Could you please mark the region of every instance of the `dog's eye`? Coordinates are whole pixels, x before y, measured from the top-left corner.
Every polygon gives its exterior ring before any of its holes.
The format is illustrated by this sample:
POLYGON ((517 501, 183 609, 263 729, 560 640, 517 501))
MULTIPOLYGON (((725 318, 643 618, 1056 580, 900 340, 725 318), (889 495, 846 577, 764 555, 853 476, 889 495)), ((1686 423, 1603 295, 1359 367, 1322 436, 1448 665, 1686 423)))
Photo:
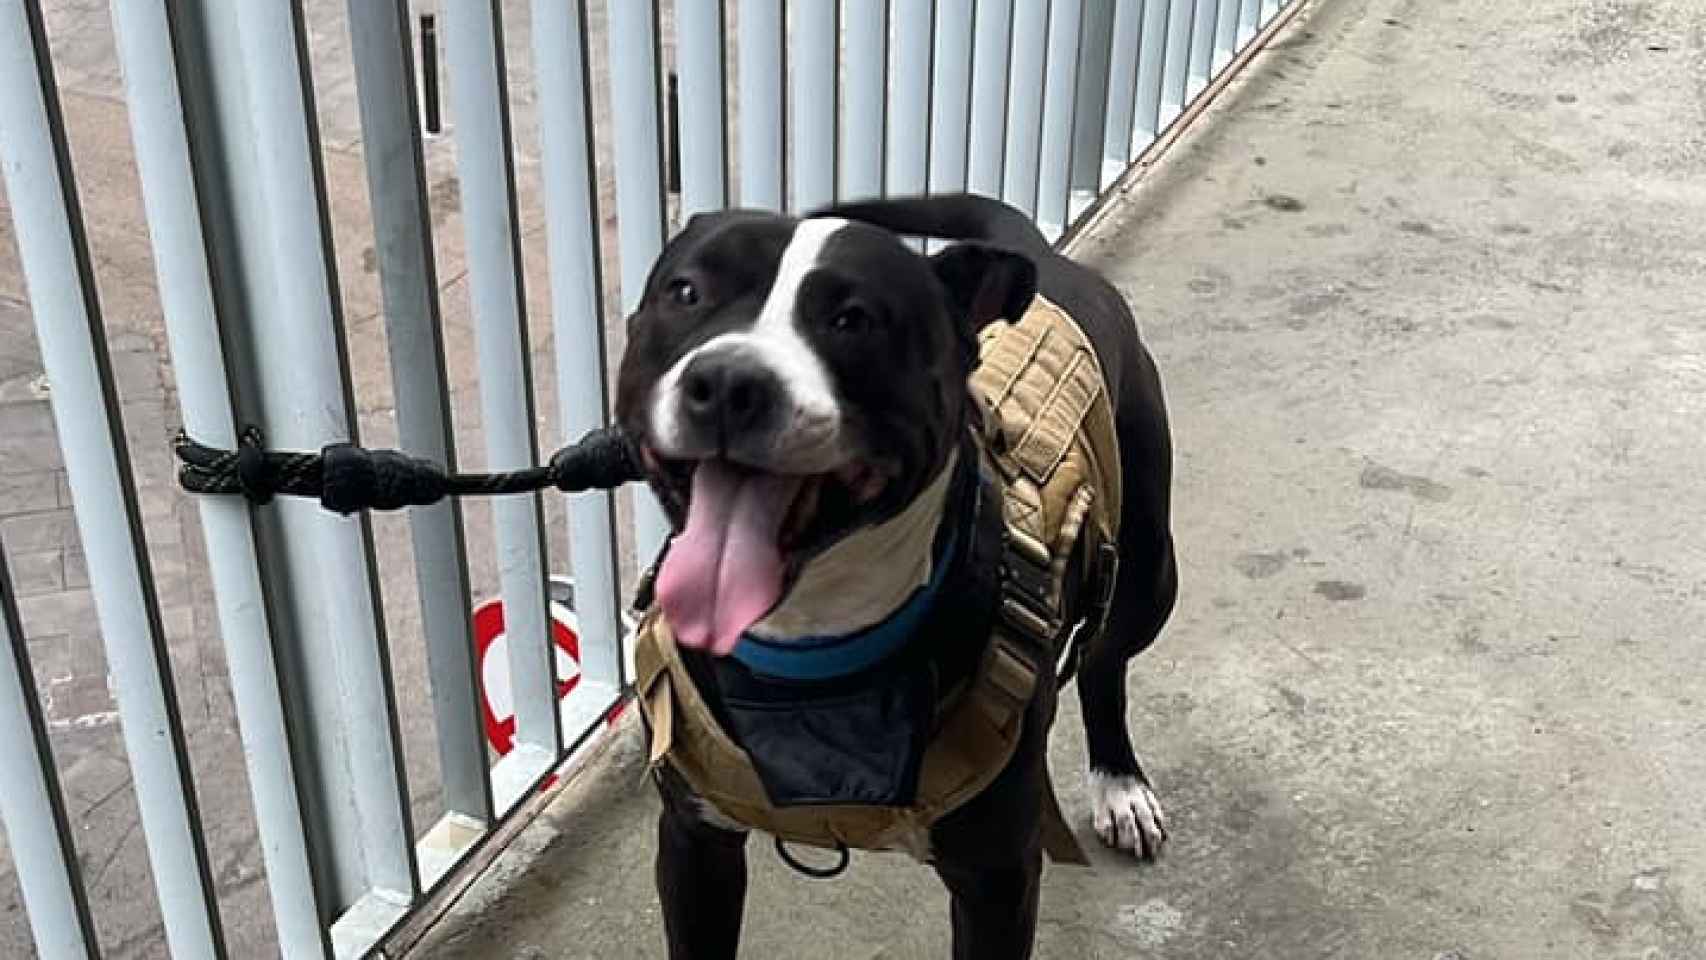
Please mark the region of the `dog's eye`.
POLYGON ((828 323, 829 329, 835 333, 846 336, 857 336, 867 331, 871 325, 872 319, 868 311, 858 306, 847 306, 834 313, 828 323))
POLYGON ((667 288, 667 292, 670 299, 676 306, 689 307, 697 305, 700 300, 699 292, 696 287, 691 281, 684 279, 677 279, 670 282, 667 288))

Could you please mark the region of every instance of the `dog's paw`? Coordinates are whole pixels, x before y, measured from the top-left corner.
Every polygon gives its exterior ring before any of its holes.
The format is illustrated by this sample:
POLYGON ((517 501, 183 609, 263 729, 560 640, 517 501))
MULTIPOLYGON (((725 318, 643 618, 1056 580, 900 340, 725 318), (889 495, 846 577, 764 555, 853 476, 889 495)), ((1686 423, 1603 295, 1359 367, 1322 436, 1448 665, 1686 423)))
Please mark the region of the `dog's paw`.
POLYGON ((1139 777, 1132 775, 1118 775, 1092 770, 1089 776, 1093 827, 1103 843, 1110 847, 1129 852, 1141 859, 1156 859, 1168 836, 1166 816, 1154 790, 1139 777))

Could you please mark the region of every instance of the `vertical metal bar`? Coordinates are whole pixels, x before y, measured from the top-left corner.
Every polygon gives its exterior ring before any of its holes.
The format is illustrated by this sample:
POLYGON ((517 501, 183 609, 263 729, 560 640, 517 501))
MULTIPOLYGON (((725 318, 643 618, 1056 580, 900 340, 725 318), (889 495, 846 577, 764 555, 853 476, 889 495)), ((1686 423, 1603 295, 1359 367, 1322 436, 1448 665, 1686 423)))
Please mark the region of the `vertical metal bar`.
MULTIPOLYGON (((725 35, 724 0, 675 0, 676 58, 680 90, 679 157, 682 168, 681 209, 683 219, 699 212, 724 208, 728 204, 726 135, 727 103, 724 63, 725 35)), ((547 9, 555 9, 559 4, 546 4, 547 9)), ((585 136, 590 137, 591 129, 587 126, 585 136)))
MULTIPOLYGON (((456 463, 423 159, 418 139, 407 0, 349 0, 348 11, 359 108, 401 448, 453 471, 456 463)), ((493 813, 469 614, 471 608, 460 508, 453 499, 409 513, 446 810, 489 823, 493 813)))
POLYGON ((1239 45, 1238 40, 1239 21, 1242 5, 1241 0, 1218 0, 1218 19, 1214 36, 1214 55, 1212 61, 1211 75, 1218 75, 1225 66, 1229 64, 1239 45))
POLYGON ((973 0, 937 0, 935 11, 930 90, 930 135, 928 181, 930 193, 964 192, 968 175, 971 106, 973 29, 975 9, 973 0))
MULTIPOLYGON (((659 99, 657 0, 627 0, 609 5, 610 78, 615 144, 621 303, 624 313, 631 313, 638 305, 650 267, 663 246, 665 221, 659 99)), ((638 490, 633 493, 637 552, 643 564, 659 550, 670 533, 669 523, 650 491, 638 490)), ((775 200, 780 204, 780 179, 775 200)))
POLYGON ((839 173, 838 196, 844 200, 872 198, 882 195, 884 188, 884 156, 886 137, 886 92, 889 22, 887 0, 842 0, 848 6, 844 14, 846 55, 843 98, 844 108, 839 136, 839 173))
MULTIPOLYGON (((250 94, 249 60, 240 40, 239 10, 219 0, 184 0, 164 4, 180 87, 186 137, 214 299, 236 422, 269 425, 291 436, 308 433, 300 425, 329 412, 314 410, 281 386, 297 371, 277 358, 286 351, 281 342, 297 318, 286 315, 273 290, 277 282, 269 200, 261 188, 258 155, 261 149, 250 94)), ((328 632, 315 587, 319 573, 312 506, 277 502, 268 510, 245 510, 261 562, 253 569, 265 592, 248 602, 265 604, 265 619, 250 622, 270 626, 279 677, 290 676, 291 683, 279 685, 293 772, 313 886, 317 891, 315 924, 330 923, 340 907, 364 895, 368 885, 357 839, 361 828, 352 807, 345 749, 338 735, 342 694, 331 652, 316 640, 328 632)), ((232 680, 237 683, 236 647, 233 642, 232 680)))
MULTIPOLYGON (((237 436, 198 197, 167 0, 116 4, 114 11, 115 34, 125 80, 133 140, 184 428, 203 442, 234 450, 237 436)), ((281 955, 291 957, 325 956, 330 946, 321 922, 320 896, 312 870, 292 740, 249 508, 245 502, 209 497, 198 504, 256 818, 281 955)))
POLYGON ((225 952, 161 621, 141 532, 142 526, 103 335, 97 296, 39 5, 21 0, 0 0, 0 160, 45 370, 54 385, 52 404, 112 680, 116 689, 137 801, 170 949, 175 957, 221 957, 225 952))
POLYGON ((1100 191, 1101 151, 1108 106, 1114 20, 1114 0, 1082 0, 1076 52, 1077 72, 1072 106, 1071 157, 1066 221, 1070 223, 1093 202, 1100 191))
POLYGON ((967 190, 996 198, 1001 194, 1004 138, 1007 109, 1007 84, 1014 0, 977 0, 973 32, 972 83, 969 132, 967 190))
POLYGON ((0 770, 0 817, 38 954, 48 958, 98 957, 98 946, 78 868, 54 760, 42 714, 3 549, 0 549, 0 637, 10 653, 0 665, 0 770))
POLYGON ((1143 0, 1141 40, 1137 58, 1137 73, 1134 115, 1128 161, 1134 158, 1152 142, 1159 132, 1163 95, 1163 67, 1167 56, 1169 17, 1175 0, 1143 0))
MULTIPOLYGON (((784 71, 784 23, 783 0, 742 0, 738 13, 738 99, 740 204, 745 207, 781 210, 784 204, 784 111, 782 82, 784 71)), ((648 4, 652 0, 629 0, 629 4, 648 4)))
POLYGON ((425 115, 425 129, 428 134, 438 135, 442 129, 441 104, 439 90, 438 61, 438 41, 435 15, 427 14, 420 17, 422 92, 425 115))
POLYGON ((892 15, 892 61, 890 69, 885 187, 887 194, 904 196, 924 194, 927 190, 930 102, 930 71, 932 21, 930 0, 894 0, 892 15))
MULTIPOLYGON (((501 14, 497 0, 460 0, 446 7, 446 56, 452 95, 470 290, 480 372, 480 390, 488 469, 501 471, 531 467, 538 457, 517 223, 501 14)), ((516 720, 516 742, 541 749, 554 759, 563 744, 556 705, 555 656, 547 610, 542 513, 537 493, 496 498, 493 505, 505 625, 516 720)))
POLYGON ((1261 0, 1262 4, 1262 14, 1261 19, 1263 26, 1281 11, 1289 0, 1261 0))
POLYGON ((1189 105, 1207 85, 1212 77, 1215 34, 1221 0, 1197 0, 1191 28, 1191 46, 1184 102, 1189 105))
MULTIPOLYGON (((245 6, 237 33, 247 70, 259 192, 268 211, 276 308, 290 319, 286 329, 261 331, 255 324, 256 346, 289 382, 269 384, 268 399, 289 409, 288 419, 269 406, 270 439, 281 446, 313 448, 328 441, 357 440, 328 222, 302 10, 293 4, 245 6)), ((316 681, 323 691, 334 691, 340 728, 332 739, 343 748, 350 792, 338 801, 353 807, 355 832, 339 837, 338 858, 365 886, 411 897, 420 889, 384 634, 368 520, 336 517, 309 502, 282 509, 296 584, 318 586, 313 625, 296 636, 323 664, 316 681)))
POLYGON ((1130 162, 1130 151, 1137 98, 1139 57, 1143 23, 1144 0, 1117 0, 1112 23, 1106 104, 1102 129, 1098 191, 1106 191, 1125 170, 1130 162))
POLYGON ((1041 138, 1042 150, 1038 176, 1036 220, 1044 235, 1052 242, 1065 230, 1068 218, 1068 197, 1078 56, 1082 0, 1053 0, 1049 16, 1047 69, 1044 82, 1041 138))
POLYGON ((1209 3, 1213 0, 1168 0, 1167 38, 1163 60, 1162 91, 1156 129, 1158 134, 1182 113, 1185 105, 1191 55, 1191 29, 1198 3, 1209 3))
POLYGON ((792 210, 806 212, 830 203, 835 198, 836 170, 836 132, 838 56, 838 0, 796 0, 791 20, 792 28, 790 127, 792 134, 792 210))
MULTIPOLYGON (((559 415, 565 442, 607 423, 607 372, 602 319, 602 273, 599 252, 599 227, 584 3, 534 0, 531 21, 538 88, 544 193, 559 415)), ((579 623, 581 684, 600 683, 615 688, 623 683, 614 498, 608 490, 579 494, 569 501, 570 547, 576 578, 576 615, 579 623)), ((694 170, 708 159, 698 152, 708 146, 697 139, 684 143, 684 189, 698 202, 721 204, 721 198, 705 195, 712 185, 722 189, 721 134, 719 118, 714 179, 694 170)), ((689 92, 705 79, 694 74, 688 84, 689 92)), ((720 104, 722 84, 719 78, 713 85, 720 104)))
POLYGON ((1043 91, 1048 38, 1049 0, 1016 0, 1012 26, 1011 67, 1007 85, 1008 107, 1002 197, 1008 203, 1034 217, 1037 208, 1043 105, 1043 91))
POLYGON ((678 196, 681 191, 681 123, 679 101, 679 74, 672 70, 667 77, 665 120, 668 132, 666 139, 667 147, 665 189, 669 194, 678 196))
POLYGON ((1241 10, 1236 45, 1238 49, 1242 49, 1257 33, 1262 21, 1262 0, 1241 0, 1241 10))

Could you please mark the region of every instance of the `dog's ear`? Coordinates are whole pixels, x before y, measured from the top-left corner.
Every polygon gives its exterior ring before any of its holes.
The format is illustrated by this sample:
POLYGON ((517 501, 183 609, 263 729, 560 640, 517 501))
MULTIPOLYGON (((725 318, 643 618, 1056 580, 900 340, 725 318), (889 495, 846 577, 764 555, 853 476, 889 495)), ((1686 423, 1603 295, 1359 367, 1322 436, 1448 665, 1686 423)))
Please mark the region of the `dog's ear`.
POLYGON ((978 242, 958 242, 930 258, 932 268, 948 295, 950 307, 968 323, 970 332, 974 334, 996 319, 1017 320, 1029 306, 1037 291, 1037 270, 1033 261, 1021 253, 995 245, 978 242))

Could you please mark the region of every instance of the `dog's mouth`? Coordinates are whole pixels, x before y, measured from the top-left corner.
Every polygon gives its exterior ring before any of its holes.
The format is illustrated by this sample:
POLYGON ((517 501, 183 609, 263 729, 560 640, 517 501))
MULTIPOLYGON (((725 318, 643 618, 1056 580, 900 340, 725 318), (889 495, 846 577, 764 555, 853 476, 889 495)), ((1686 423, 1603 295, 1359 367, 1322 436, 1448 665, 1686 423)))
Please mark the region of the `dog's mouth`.
POLYGON ((885 472, 867 461, 852 461, 830 472, 807 475, 771 472, 724 459, 668 460, 646 450, 647 465, 677 516, 686 516, 657 575, 657 599, 681 645, 721 656, 731 653, 743 634, 778 604, 805 561, 852 530, 890 481, 885 472))

